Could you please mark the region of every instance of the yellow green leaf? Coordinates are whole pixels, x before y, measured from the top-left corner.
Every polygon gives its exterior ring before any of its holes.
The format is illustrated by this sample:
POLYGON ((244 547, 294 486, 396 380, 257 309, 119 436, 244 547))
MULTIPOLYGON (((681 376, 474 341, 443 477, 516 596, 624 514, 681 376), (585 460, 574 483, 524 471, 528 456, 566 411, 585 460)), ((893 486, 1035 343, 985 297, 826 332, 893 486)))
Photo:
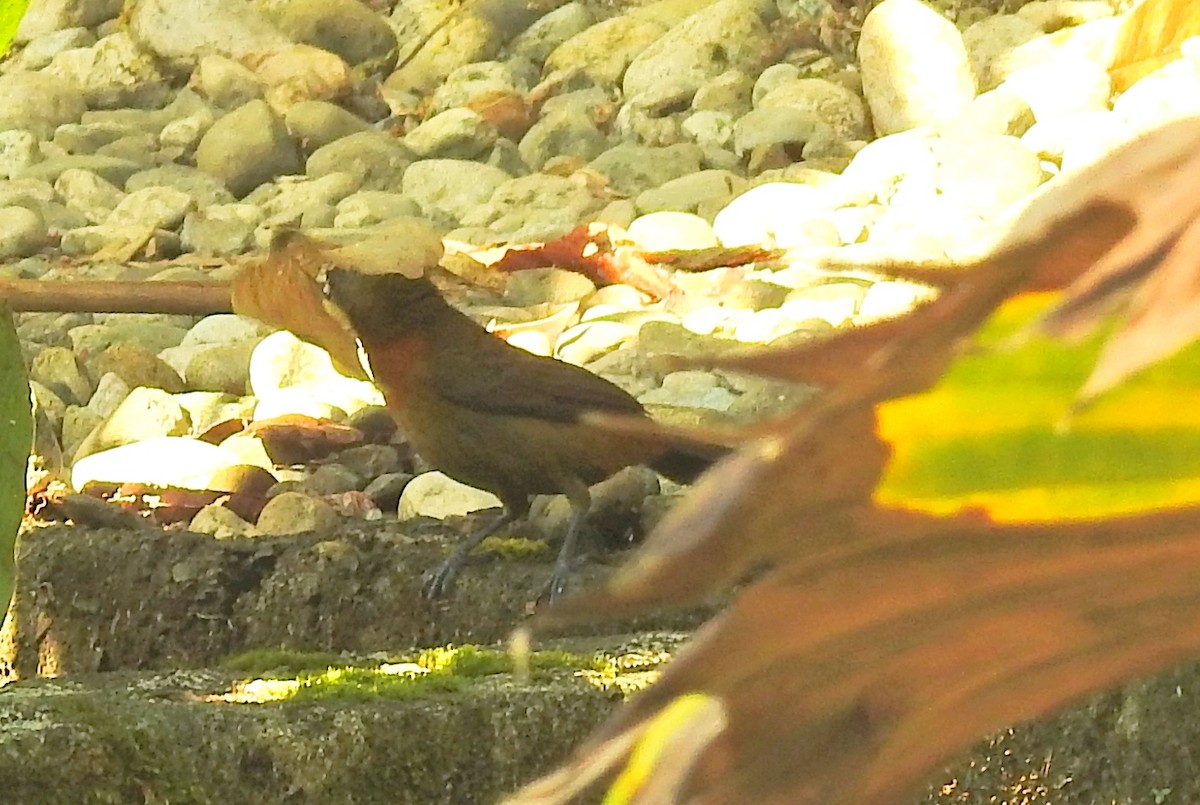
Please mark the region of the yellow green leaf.
POLYGON ((1055 300, 1049 295, 1029 295, 1008 301, 979 333, 975 348, 957 360, 937 385, 927 392, 882 404, 877 409, 879 435, 894 451, 874 498, 880 504, 944 515, 978 507, 1000 521, 1053 521, 1136 513, 1200 502, 1200 364, 1200 344, 1192 346, 1136 376, 1077 414, 1072 408, 1108 333, 1100 331, 1077 345, 1034 335, 1011 349, 1012 336, 1055 300))

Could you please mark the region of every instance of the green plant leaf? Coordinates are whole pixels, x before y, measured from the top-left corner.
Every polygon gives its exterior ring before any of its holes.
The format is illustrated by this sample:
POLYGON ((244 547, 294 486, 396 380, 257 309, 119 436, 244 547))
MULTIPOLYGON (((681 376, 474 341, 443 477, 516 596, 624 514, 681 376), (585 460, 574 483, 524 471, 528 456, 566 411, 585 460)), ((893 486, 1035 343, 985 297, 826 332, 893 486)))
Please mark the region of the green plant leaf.
POLYGON ((16 33, 20 23, 29 5, 29 0, 0 0, 0 56, 7 51, 16 33))
POLYGON ((30 392, 19 342, 12 316, 7 307, 0 305, 0 381, 0 600, 6 612, 14 587, 16 538, 25 507, 26 487, 26 469, 33 436, 33 423, 30 392))

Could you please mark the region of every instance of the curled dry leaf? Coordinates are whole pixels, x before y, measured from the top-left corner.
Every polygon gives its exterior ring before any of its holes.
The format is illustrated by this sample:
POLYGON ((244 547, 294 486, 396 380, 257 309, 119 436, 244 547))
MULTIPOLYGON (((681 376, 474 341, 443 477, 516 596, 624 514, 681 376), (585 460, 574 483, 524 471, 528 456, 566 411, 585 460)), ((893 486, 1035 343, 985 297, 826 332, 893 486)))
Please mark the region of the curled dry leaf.
POLYGON ((290 331, 298 337, 325 349, 340 372, 349 376, 367 379, 359 361, 355 337, 340 319, 331 314, 316 277, 321 268, 329 263, 328 247, 296 231, 285 231, 277 234, 266 255, 247 262, 233 279, 231 287, 232 306, 235 312, 290 331))

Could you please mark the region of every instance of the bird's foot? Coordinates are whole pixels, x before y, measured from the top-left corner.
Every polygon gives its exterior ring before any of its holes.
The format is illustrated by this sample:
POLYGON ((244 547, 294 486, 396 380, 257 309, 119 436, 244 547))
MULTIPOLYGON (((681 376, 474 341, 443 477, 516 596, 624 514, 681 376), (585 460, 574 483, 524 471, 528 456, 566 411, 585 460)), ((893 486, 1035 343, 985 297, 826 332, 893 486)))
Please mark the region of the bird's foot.
POLYGON ((449 594, 462 567, 462 563, 457 556, 451 556, 439 566, 425 575, 422 581, 421 592, 422 597, 430 600, 444 597, 449 594))
POLYGON ((538 608, 551 605, 563 599, 569 591, 572 572, 587 562, 588 556, 576 556, 564 561, 557 561, 549 578, 535 602, 538 608))

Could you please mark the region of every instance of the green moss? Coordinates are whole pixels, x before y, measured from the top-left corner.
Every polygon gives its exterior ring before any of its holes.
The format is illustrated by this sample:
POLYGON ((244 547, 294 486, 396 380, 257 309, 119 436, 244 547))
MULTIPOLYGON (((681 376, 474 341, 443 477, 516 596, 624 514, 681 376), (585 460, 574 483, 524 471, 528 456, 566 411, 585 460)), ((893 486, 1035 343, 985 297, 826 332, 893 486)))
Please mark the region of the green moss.
MULTIPOLYGON (((238 686, 241 701, 323 701, 333 699, 356 701, 375 698, 414 699, 461 691, 478 679, 514 672, 515 660, 504 651, 468 645, 459 647, 441 647, 427 650, 414 657, 405 657, 392 662, 372 665, 335 662, 339 657, 326 653, 304 653, 277 651, 254 651, 232 657, 224 665, 230 669, 255 671, 260 670, 258 683, 248 682, 238 686)), ((555 650, 532 652, 527 665, 534 674, 569 668, 593 674, 611 666, 611 662, 600 657, 555 650)))
POLYGON ((324 669, 340 664, 346 665, 345 659, 336 653, 315 651, 311 652, 304 652, 279 649, 255 649, 226 657, 220 665, 228 670, 261 675, 271 675, 275 676, 285 674, 295 675, 305 671, 324 669))
POLYGON ((550 557, 551 550, 548 544, 541 540, 518 537, 500 537, 492 536, 485 539, 477 549, 478 552, 491 554, 506 560, 545 559, 550 557))
POLYGON ((402 674, 390 673, 380 668, 331 668, 323 673, 302 675, 298 678, 299 686, 291 697, 292 701, 324 701, 332 699, 343 701, 358 701, 381 698, 406 700, 426 698, 433 695, 457 692, 471 684, 470 680, 446 674, 402 674))

